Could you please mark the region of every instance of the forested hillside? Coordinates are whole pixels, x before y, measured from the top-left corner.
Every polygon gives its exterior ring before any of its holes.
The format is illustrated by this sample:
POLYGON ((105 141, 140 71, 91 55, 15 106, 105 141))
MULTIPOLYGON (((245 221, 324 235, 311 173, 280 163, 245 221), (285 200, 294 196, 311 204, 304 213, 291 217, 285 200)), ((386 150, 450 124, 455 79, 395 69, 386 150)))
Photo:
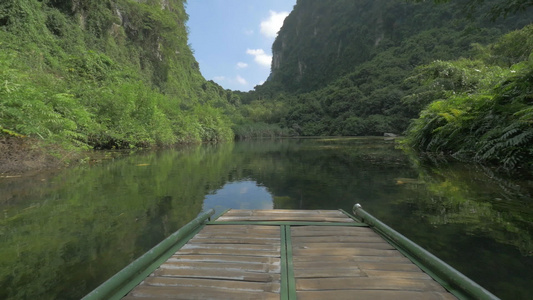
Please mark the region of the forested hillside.
POLYGON ((0 138, 27 137, 66 147, 99 148, 123 148, 233 139, 230 116, 239 100, 230 92, 212 82, 207 82, 200 73, 198 65, 187 43, 185 0, 148 0, 144 1, 124 0, 3 0, 0 5, 0 138))
POLYGON ((498 162, 510 167, 533 160, 531 118, 532 27, 533 13, 531 0, 434 0, 299 0, 282 27, 272 47, 273 55, 271 74, 266 83, 249 92, 233 92, 203 78, 187 41, 185 0, 5 0, 0 3, 0 149, 0 162, 13 159, 6 155, 11 144, 50 145, 64 149, 105 149, 143 147, 207 141, 221 141, 247 137, 285 135, 381 135, 385 133, 408 134, 408 143, 419 150, 450 154, 468 159, 498 162))
POLYGON ((434 1, 404 1, 339 0, 323 1, 300 0, 285 21, 273 46, 272 72, 268 81, 250 93, 241 96, 243 102, 254 108, 254 117, 259 121, 278 124, 297 135, 382 135, 386 133, 404 134, 409 125, 410 144, 423 151, 458 154, 466 157, 499 162, 511 167, 533 155, 533 151, 526 146, 532 137, 529 132, 531 103, 531 54, 533 50, 532 30, 533 12, 530 1, 434 1), (502 152, 510 151, 507 146, 521 148, 508 155, 502 152), (421 119, 411 123, 423 109, 421 119), (477 141, 477 148, 472 148, 473 140, 477 141), (485 112, 473 112, 478 108, 485 112))

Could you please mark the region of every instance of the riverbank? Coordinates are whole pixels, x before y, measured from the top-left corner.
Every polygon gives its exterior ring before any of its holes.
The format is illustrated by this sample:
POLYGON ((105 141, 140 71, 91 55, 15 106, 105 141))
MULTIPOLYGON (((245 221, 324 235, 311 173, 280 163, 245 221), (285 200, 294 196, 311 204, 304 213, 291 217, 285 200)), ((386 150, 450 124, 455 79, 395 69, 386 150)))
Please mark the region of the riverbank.
POLYGON ((81 159, 83 155, 80 151, 69 151, 64 149, 59 146, 51 144, 47 144, 34 138, 24 137, 0 136, 0 177, 14 176, 39 171, 62 168, 67 166, 73 161, 81 159))
POLYGON ((121 149, 116 149, 84 150, 77 148, 67 148, 63 147, 59 144, 55 144, 34 138, 4 135, 0 135, 0 178, 8 178, 24 176, 46 171, 62 169, 77 164, 96 164, 101 162, 141 151, 168 148, 174 148, 179 149, 195 145, 199 145, 199 143, 184 143, 166 146, 153 146, 145 148, 121 149))

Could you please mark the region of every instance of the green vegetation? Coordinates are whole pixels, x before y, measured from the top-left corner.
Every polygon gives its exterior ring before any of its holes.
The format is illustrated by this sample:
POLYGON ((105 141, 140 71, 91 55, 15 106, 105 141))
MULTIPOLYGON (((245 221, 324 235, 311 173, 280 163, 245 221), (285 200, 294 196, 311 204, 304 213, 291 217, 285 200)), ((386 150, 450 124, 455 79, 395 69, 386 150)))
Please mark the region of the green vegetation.
POLYGON ((447 62, 438 61, 417 69, 417 73, 411 80, 418 82, 420 87, 417 93, 411 95, 407 101, 415 101, 426 98, 428 93, 433 101, 421 112, 420 117, 413 122, 408 131, 408 144, 421 151, 450 153, 455 156, 481 161, 495 162, 508 169, 519 168, 530 169, 533 165, 533 149, 531 145, 533 138, 533 130, 531 126, 533 122, 533 24, 521 30, 510 33, 502 37, 500 41, 488 47, 480 47, 476 60, 462 60, 447 62))
POLYGON ((270 112, 267 118, 260 114, 252 115, 252 119, 277 124, 292 134, 308 136, 323 135, 357 136, 362 135, 404 134, 408 128, 409 144, 422 151, 452 154, 457 157, 500 164, 507 168, 518 166, 526 168, 533 160, 530 144, 533 134, 529 128, 531 123, 531 54, 533 50, 530 1, 438 1, 440 5, 419 1, 361 1, 300 1, 286 20, 273 46, 272 74, 267 82, 241 98, 242 103, 255 107, 254 111, 270 112), (274 104, 282 109, 275 110, 267 107, 274 104))
POLYGON ((141 152, 91 167, 81 166, 65 170, 57 175, 38 180, 34 177, 20 178, 16 181, 0 180, 0 205, 3 213, 0 219, 0 299, 79 299, 168 236, 193 219, 202 211, 202 204, 206 193, 220 188, 227 181, 227 172, 233 167, 232 144, 227 143, 219 147, 207 146, 191 146, 180 151, 141 152))
MULTIPOLYGON (((47 174, 0 179, 0 244, 0 299, 78 299, 190 220, 200 211, 207 193, 213 194, 226 184, 253 181, 273 195, 273 207, 283 209, 350 209, 357 201, 382 220, 428 249, 504 299, 522 299, 529 295, 533 249, 533 208, 530 201, 533 183, 495 174, 488 168, 457 163, 427 164, 414 155, 411 160, 391 142, 378 138, 336 138, 263 140, 185 147, 179 150, 142 151, 105 161, 94 166, 84 165, 60 171, 54 175, 47 174), (488 262, 490 268, 495 272, 486 272, 488 262)), ((257 200, 256 195, 245 189, 235 191, 250 201, 237 202, 226 189, 214 203, 221 208, 246 207, 257 200)), ((121 153, 125 151, 105 151, 107 155, 121 153)))
POLYGON ((96 148, 123 148, 207 141, 233 140, 231 116, 239 98, 214 83, 204 80, 187 42, 186 15, 183 0, 134 2, 129 0, 85 1, 54 0, 38 1, 6 0, 0 4, 0 95, 0 128, 3 135, 28 136, 69 147, 96 148))
MULTIPOLYGON (((520 0, 502 1, 468 0, 466 1, 462 0, 460 4, 463 10, 467 12, 471 16, 476 13, 479 8, 486 2, 488 2, 490 6, 490 10, 489 15, 494 20, 500 17, 506 17, 511 14, 514 14, 518 12, 524 11, 533 4, 533 1, 529 0, 520 0)), ((435 3, 447 3, 453 0, 434 0, 435 3)), ((410 1, 421 2, 426 0, 412 0, 410 1)))
POLYGON ((396 0, 392 1, 350 0, 300 1, 286 20, 273 46, 272 74, 266 83, 247 93, 229 91, 202 77, 187 40, 185 0, 131 0, 80 1, 64 0, 5 0, 0 6, 0 138, 26 136, 69 149, 89 148, 104 149, 161 146, 183 143, 216 142, 244 138, 287 136, 340 135, 344 136, 404 134, 409 126, 409 144, 422 151, 452 154, 458 157, 497 163, 509 168, 531 164, 532 150, 528 146, 533 136, 531 129, 531 55, 532 51, 531 0, 506 1, 502 0, 440 1, 396 0))
MULTIPOLYGON (((341 1, 299 2, 292 13, 287 18, 273 46, 274 57, 271 76, 267 82, 247 95, 241 95, 242 103, 246 104, 258 101, 284 104, 282 110, 263 109, 275 112, 275 118, 263 121, 277 124, 295 134, 304 135, 341 135, 346 136, 369 135, 382 135, 387 132, 402 134, 425 106, 437 98, 419 93, 420 84, 406 79, 412 77, 415 68, 438 60, 452 60, 461 57, 473 57, 478 52, 471 45, 488 45, 510 30, 521 28, 530 22, 526 16, 519 14, 512 19, 503 19, 492 22, 485 17, 467 18, 465 10, 453 3, 440 5, 428 3, 410 3, 401 1, 341 1), (413 100, 414 94, 421 99, 413 100)), ((489 12, 491 3, 477 7, 480 12, 489 12)))

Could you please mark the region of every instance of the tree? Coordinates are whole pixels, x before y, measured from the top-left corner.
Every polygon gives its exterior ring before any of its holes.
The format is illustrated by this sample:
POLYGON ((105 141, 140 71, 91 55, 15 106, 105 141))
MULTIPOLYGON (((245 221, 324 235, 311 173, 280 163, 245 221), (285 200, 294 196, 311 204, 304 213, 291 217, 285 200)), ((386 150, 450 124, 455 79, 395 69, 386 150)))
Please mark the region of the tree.
MULTIPOLYGON (((476 0, 455 0, 455 2, 460 2, 463 9, 467 14, 468 16, 472 16, 485 2, 489 2, 490 12, 491 19, 494 20, 500 17, 506 17, 513 14, 524 11, 533 6, 533 0, 512 0, 498 1, 494 3, 496 1, 476 0)), ((445 3, 450 2, 450 0, 432 0, 436 3, 445 3)), ((425 0, 410 0, 417 2, 425 2, 425 0)))

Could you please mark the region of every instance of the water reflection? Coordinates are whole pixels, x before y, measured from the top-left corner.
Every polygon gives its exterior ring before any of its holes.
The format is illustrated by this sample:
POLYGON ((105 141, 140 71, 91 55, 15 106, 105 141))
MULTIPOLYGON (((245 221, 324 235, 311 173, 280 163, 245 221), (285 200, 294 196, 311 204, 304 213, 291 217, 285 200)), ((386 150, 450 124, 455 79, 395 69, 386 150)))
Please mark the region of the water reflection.
POLYGON ((218 215, 227 209, 273 209, 273 199, 271 195, 264 186, 260 186, 256 181, 244 180, 246 181, 233 182, 227 183, 219 190, 205 197, 203 207, 204 212, 212 208, 215 210, 215 215, 218 215))
POLYGON ((525 299, 530 296, 533 264, 533 181, 527 178, 513 179, 479 166, 451 163, 422 161, 399 150, 395 141, 381 138, 352 138, 348 139, 294 139, 253 141, 141 153, 111 160, 95 166, 82 166, 50 174, 0 180, 0 299, 78 299, 164 238, 195 217, 200 211, 215 208, 218 213, 228 208, 339 209, 349 210, 358 201, 368 211, 478 282, 502 298, 525 299))
POLYGON ((0 219, 0 299, 78 299, 196 216, 201 210, 204 196, 208 190, 223 186, 231 155, 231 144, 223 149, 205 147, 138 154, 106 162, 92 167, 82 166, 57 173, 0 181, 0 208, 3 213, 0 219))

